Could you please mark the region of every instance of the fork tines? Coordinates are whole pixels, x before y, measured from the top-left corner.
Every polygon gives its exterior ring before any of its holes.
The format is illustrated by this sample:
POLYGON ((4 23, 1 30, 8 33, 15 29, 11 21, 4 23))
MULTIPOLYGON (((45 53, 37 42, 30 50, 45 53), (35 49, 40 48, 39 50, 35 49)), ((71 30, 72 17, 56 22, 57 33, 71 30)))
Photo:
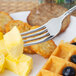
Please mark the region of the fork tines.
POLYGON ((50 37, 50 34, 48 32, 46 27, 44 26, 42 26, 36 29, 31 30, 23 33, 21 33, 24 43, 24 47, 25 46, 33 45, 34 44, 43 42, 50 37))

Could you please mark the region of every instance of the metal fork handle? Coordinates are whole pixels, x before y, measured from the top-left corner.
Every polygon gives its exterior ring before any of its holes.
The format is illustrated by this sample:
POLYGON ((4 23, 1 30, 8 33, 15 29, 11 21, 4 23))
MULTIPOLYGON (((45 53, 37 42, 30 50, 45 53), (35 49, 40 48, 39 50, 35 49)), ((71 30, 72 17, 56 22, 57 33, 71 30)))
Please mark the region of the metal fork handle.
POLYGON ((69 15, 74 11, 76 10, 76 5, 74 6, 70 9, 67 11, 61 16, 62 18, 63 19, 69 15))

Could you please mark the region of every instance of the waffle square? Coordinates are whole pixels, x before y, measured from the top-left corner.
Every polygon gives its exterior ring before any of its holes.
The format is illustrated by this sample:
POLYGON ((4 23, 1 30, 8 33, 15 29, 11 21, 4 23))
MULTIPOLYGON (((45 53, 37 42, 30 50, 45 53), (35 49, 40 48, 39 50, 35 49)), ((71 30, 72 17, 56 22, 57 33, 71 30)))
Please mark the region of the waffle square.
POLYGON ((43 69, 41 69, 40 74, 39 72, 37 76, 63 76, 56 73, 43 69))
POLYGON ((37 76, 62 76, 62 72, 65 67, 70 66, 74 68, 76 71, 76 65, 74 63, 67 61, 66 60, 55 56, 51 56, 47 62, 40 71, 37 76))
POLYGON ((76 55, 76 46, 69 43, 64 43, 62 40, 61 42, 57 48, 56 48, 52 54, 53 55, 64 59, 70 61, 70 57, 73 55, 76 55))

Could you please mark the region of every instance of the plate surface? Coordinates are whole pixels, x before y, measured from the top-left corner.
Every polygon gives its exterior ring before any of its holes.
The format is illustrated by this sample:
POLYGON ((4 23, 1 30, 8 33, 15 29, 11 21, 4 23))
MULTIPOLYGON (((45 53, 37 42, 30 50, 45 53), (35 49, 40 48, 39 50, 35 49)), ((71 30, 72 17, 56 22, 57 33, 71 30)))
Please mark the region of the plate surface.
MULTIPOLYGON (((71 41, 75 36, 76 38, 76 17, 72 16, 71 17, 71 22, 68 28, 65 32, 53 39, 57 45, 58 45, 61 40, 67 41, 71 41)), ((47 60, 48 59, 44 59, 42 56, 35 54, 36 55, 31 55, 27 54, 33 58, 33 69, 29 76, 36 76, 36 75, 45 63, 47 60)), ((24 12, 19 12, 11 14, 9 15, 15 20, 20 20, 24 22, 27 22, 27 17, 30 12, 31 11, 26 11, 24 12)), ((0 75, 1 76, 19 76, 15 74, 14 73, 7 70, 5 70, 5 72, 1 74, 0 75)))

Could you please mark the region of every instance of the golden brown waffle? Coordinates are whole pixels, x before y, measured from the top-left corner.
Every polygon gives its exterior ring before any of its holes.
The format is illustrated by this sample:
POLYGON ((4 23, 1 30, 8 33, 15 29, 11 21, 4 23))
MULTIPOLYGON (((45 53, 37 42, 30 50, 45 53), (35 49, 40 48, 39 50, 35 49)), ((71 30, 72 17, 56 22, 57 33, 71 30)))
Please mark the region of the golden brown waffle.
POLYGON ((37 76, 62 76, 62 72, 65 67, 70 66, 74 68, 76 71, 76 65, 74 63, 67 61, 66 60, 55 56, 51 56, 47 62, 43 67, 40 72, 39 72, 37 76))
POLYGON ((68 66, 73 67, 76 71, 76 64, 75 64, 70 61, 70 57, 73 55, 76 55, 76 46, 69 43, 64 43, 62 40, 61 43, 59 45, 54 51, 46 63, 40 71, 37 76, 62 76, 62 72, 64 68, 68 66))
POLYGON ((61 42, 59 45, 52 54, 53 55, 57 57, 63 58, 64 59, 70 61, 70 57, 73 55, 76 55, 76 46, 68 43, 61 42))
POLYGON ((58 74, 45 69, 41 69, 40 73, 36 76, 63 76, 58 74))

